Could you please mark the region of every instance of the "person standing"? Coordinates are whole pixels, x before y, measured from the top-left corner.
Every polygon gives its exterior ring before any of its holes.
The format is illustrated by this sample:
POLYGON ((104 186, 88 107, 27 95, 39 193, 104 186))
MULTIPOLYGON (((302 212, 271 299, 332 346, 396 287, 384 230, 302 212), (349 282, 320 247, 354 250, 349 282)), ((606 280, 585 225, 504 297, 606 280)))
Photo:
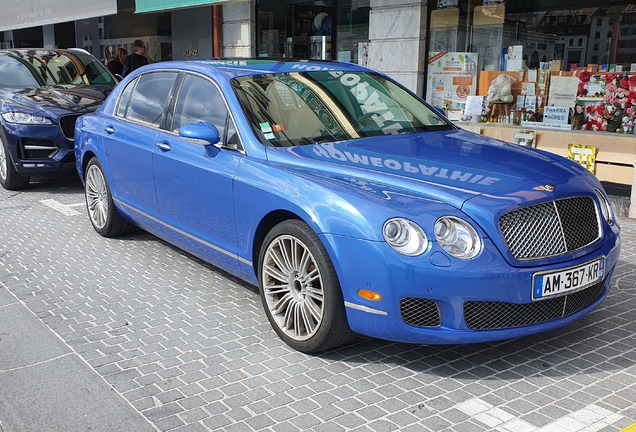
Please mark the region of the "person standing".
POLYGON ((125 57, 125 60, 123 65, 122 76, 127 76, 131 72, 136 69, 140 67, 148 64, 148 59, 144 56, 146 49, 144 42, 138 39, 133 42, 133 53, 125 57))
POLYGON ((124 48, 117 48, 116 54, 112 58, 106 65, 110 72, 114 74, 114 75, 118 75, 122 76, 125 59, 129 52, 124 48))

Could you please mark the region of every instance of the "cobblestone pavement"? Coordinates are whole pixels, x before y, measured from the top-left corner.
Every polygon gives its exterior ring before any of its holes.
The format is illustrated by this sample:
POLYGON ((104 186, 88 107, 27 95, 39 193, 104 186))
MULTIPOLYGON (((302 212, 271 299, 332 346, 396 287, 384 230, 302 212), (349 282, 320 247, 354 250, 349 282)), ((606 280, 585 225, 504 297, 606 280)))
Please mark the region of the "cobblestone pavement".
POLYGON ((35 185, 19 193, 0 190, 0 284, 10 291, 158 430, 165 431, 472 431, 617 431, 636 422, 636 220, 622 219, 623 250, 610 295, 599 309, 576 323, 558 331, 499 343, 458 346, 421 346, 366 339, 314 357, 290 350, 274 333, 264 315, 256 289, 142 231, 125 238, 107 239, 95 234, 85 213, 82 188, 75 175, 35 185))

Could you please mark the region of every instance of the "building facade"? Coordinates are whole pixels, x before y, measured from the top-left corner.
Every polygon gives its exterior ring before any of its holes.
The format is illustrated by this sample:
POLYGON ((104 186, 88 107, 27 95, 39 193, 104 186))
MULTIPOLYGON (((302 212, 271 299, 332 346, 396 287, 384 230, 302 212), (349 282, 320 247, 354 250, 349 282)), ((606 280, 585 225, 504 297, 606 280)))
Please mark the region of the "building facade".
POLYGON ((550 61, 560 60, 560 70, 569 70, 571 65, 621 64, 626 71, 636 60, 636 6, 629 1, 572 0, 527 2, 516 0, 333 0, 314 1, 288 0, 167 1, 163 0, 96 0, 77 6, 76 2, 54 2, 41 0, 4 1, 0 27, 2 47, 58 47, 80 46, 101 58, 108 58, 119 46, 130 47, 134 39, 144 38, 152 61, 188 58, 267 56, 336 59, 364 64, 387 73, 420 95, 427 96, 430 53, 451 52, 476 54, 476 72, 484 70, 505 70, 501 62, 502 52, 510 46, 522 46, 522 58, 525 67, 532 69, 550 61))

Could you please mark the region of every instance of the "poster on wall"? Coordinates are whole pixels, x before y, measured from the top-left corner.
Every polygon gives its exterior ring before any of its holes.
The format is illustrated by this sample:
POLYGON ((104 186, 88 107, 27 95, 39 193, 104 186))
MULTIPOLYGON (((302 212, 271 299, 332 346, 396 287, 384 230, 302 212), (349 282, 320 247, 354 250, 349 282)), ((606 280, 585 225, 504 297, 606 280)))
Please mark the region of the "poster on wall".
POLYGON ((594 146, 575 144, 568 144, 568 159, 573 161, 584 167, 593 174, 595 174, 595 164, 596 160, 597 148, 594 146))
POLYGON ((455 110, 464 108, 468 97, 476 95, 477 75, 478 70, 477 65, 478 57, 477 53, 457 52, 442 52, 431 52, 428 59, 428 70, 426 100, 433 105, 439 108, 455 110))

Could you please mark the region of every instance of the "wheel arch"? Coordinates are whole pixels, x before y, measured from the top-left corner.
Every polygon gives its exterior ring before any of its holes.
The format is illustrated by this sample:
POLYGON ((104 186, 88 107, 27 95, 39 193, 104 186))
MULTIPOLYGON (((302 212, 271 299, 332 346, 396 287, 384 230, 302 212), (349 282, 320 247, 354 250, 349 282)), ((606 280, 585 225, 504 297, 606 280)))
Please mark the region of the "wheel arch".
POLYGON ((252 253, 252 260, 254 273, 257 280, 258 280, 259 270, 259 258, 261 249, 265 238, 268 232, 275 226, 284 221, 293 219, 300 220, 306 223, 304 219, 294 212, 287 210, 280 209, 272 211, 263 217, 257 227, 253 238, 252 253))
POLYGON ((84 181, 84 176, 88 164, 93 157, 96 157, 96 155, 92 150, 88 150, 82 155, 81 166, 81 171, 79 174, 82 180, 84 181))

